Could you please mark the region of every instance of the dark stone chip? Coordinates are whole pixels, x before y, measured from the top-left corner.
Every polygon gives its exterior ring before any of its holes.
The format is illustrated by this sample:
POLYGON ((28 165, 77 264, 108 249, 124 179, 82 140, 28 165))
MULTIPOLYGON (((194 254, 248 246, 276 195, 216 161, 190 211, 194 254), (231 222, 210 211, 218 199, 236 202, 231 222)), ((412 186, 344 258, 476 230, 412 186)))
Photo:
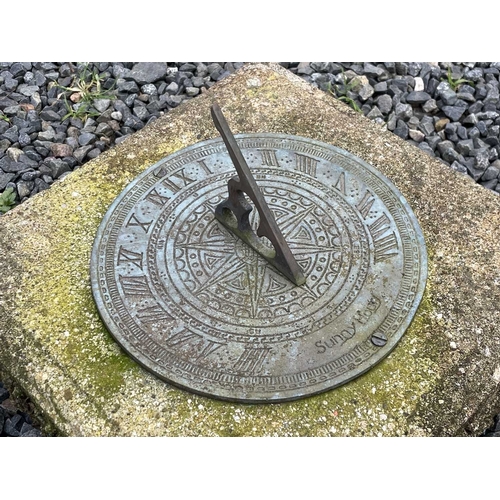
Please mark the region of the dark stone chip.
POLYGON ((33 170, 25 172, 21 175, 21 179, 25 181, 32 181, 34 180, 41 175, 39 171, 36 171, 33 170))
POLYGON ((0 110, 2 110, 2 111, 6 108, 10 106, 16 106, 18 103, 14 100, 8 97, 0 97, 0 110))
POLYGON ((488 151, 486 150, 480 150, 482 151, 478 151, 475 155, 475 167, 477 170, 481 170, 483 172, 488 168, 489 164, 489 158, 488 151))
POLYGON ((90 159, 94 159, 95 158, 101 154, 101 150, 98 148, 93 148, 87 153, 87 157, 90 159))
POLYGON ((126 127, 130 127, 130 128, 135 130, 139 130, 144 127, 144 123, 138 118, 135 116, 131 115, 125 120, 124 125, 126 127))
POLYGON ((36 189, 37 187, 38 192, 48 189, 50 186, 45 180, 40 178, 36 178, 34 181, 36 189))
POLYGON ((114 134, 114 130, 111 127, 111 126, 106 123, 99 123, 94 133, 99 136, 105 135, 104 136, 110 137, 114 134))
POLYGON ((457 98, 464 101, 471 103, 477 102, 474 96, 472 94, 463 92, 458 92, 456 95, 457 98))
POLYGON ((406 101, 408 104, 415 105, 423 104, 424 103, 431 99, 431 97, 427 92, 421 91, 414 91, 409 93, 406 97, 406 101))
POLYGON ((18 81, 16 79, 10 78, 6 78, 4 83, 5 87, 5 88, 8 92, 12 92, 16 89, 18 85, 18 81))
POLYGON ((395 70, 397 75, 405 76, 408 72, 408 66, 406 63, 400 62, 396 62, 395 65, 395 70))
POLYGON ((390 87, 394 87, 398 88, 401 92, 407 92, 408 86, 408 82, 404 79, 400 78, 396 78, 392 80, 391 79, 390 87))
POLYGON ((491 136, 484 138, 484 142, 488 145, 492 147, 498 146, 500 143, 500 142, 498 137, 491 136))
POLYGON ((482 100, 486 98, 488 91, 488 89, 483 85, 477 85, 475 92, 475 98, 478 100, 482 100))
POLYGON ((80 163, 82 163, 88 152, 93 149, 93 146, 89 145, 87 146, 83 146, 75 150, 73 153, 74 158, 80 163))
POLYGON ((409 132, 409 128, 408 126, 403 120, 399 119, 398 121, 397 119, 397 123, 396 127, 393 132, 397 135, 403 139, 407 139, 409 132))
POLYGON ((455 148, 454 147, 454 145, 451 141, 447 140, 443 140, 437 144, 437 148, 440 154, 443 154, 446 150, 455 148))
POLYGON ((41 111, 40 116, 41 119, 47 121, 59 121, 61 120, 61 116, 56 112, 50 109, 48 111, 45 107, 45 109, 41 111))
POLYGON ((61 159, 52 158, 45 161, 46 165, 51 169, 51 175, 53 179, 57 179, 66 172, 70 172, 71 170, 67 164, 61 159))
MULTIPOLYGON (((488 131, 487 124, 482 121, 478 121, 476 125, 477 128, 482 136, 486 136, 486 135, 488 131)), ((478 117, 477 114, 476 116, 478 117)))
POLYGON ((425 142, 421 142, 418 146, 420 149, 424 151, 431 156, 435 156, 435 154, 433 150, 429 145, 429 144, 425 142))
POLYGON ((483 77, 483 69, 477 67, 470 70, 469 70, 464 73, 464 78, 471 81, 476 82, 480 81, 483 77))
POLYGON ((410 62, 408 66, 408 71, 409 75, 414 76, 412 77, 418 76, 422 67, 422 64, 419 62, 410 62))
POLYGON ((197 67, 195 64, 191 63, 183 63, 179 68, 178 67, 179 71, 193 72, 195 71, 197 67))
MULTIPOLYGON (((325 74, 330 73, 329 68, 331 64, 332 63, 324 62, 313 62, 309 63, 310 68, 317 73, 312 73, 317 75, 320 74, 325 74)), ((227 69, 226 66, 225 69, 227 69)))
POLYGON ((2 120, 0 120, 0 135, 4 133, 10 127, 9 122, 2 120))
POLYGON ((471 151, 474 149, 473 139, 465 139, 467 140, 462 140, 457 142, 456 148, 459 153, 465 156, 469 156, 471 151))
POLYGON ((495 111, 483 111, 485 112, 480 112, 476 114, 477 118, 480 120, 494 120, 500 116, 500 113, 499 113, 495 111))
POLYGON ((3 133, 0 137, 8 140, 12 143, 14 143, 18 141, 19 136, 18 127, 15 125, 4 131, 3 133))
POLYGON ((431 99, 429 100, 423 104, 422 109, 427 113, 431 114, 435 113, 439 109, 435 100, 436 99, 431 99))
POLYGON ((59 74, 63 77, 68 77, 72 75, 73 74, 73 70, 72 66, 68 63, 65 63, 61 65, 59 69, 59 74))
POLYGON ((495 166, 491 165, 485 170, 485 171, 481 178, 482 181, 490 181, 490 180, 498 178, 498 175, 500 175, 500 169, 495 166))
POLYGON ((444 106, 443 105, 442 110, 447 117, 454 121, 458 121, 466 110, 466 108, 464 107, 452 106, 444 106))
POLYGON ((385 70, 370 63, 364 63, 363 70, 365 75, 371 77, 375 78, 379 78, 384 75, 386 74, 386 70, 385 70))
POLYGON ((124 101, 126 105, 130 108, 133 106, 138 94, 134 93, 133 93, 125 97, 124 101))
POLYGON ((422 118, 418 127, 426 136, 428 136, 435 132, 434 122, 433 121, 431 117, 426 116, 422 117, 422 118))
POLYGON ((461 159, 460 154, 452 148, 448 148, 443 151, 441 156, 443 160, 451 164, 452 163, 461 159))
POLYGON ((75 156, 67 156, 63 158, 63 161, 72 169, 73 169, 78 165, 78 161, 73 157, 75 156))
POLYGON ((86 146, 93 143, 97 140, 97 136, 92 133, 84 132, 78 137, 78 141, 81 146, 86 146))
POLYGON ((12 65, 9 70, 12 75, 14 78, 23 74, 26 70, 22 63, 19 63, 17 62, 13 64, 12 65))
POLYGON ((19 134, 19 138, 18 141, 21 147, 23 147, 23 148, 27 146, 31 143, 31 139, 29 135, 26 133, 24 132, 19 134))
POLYGON ((137 116, 140 120, 145 121, 149 117, 149 113, 148 109, 144 106, 137 106, 133 108, 133 112, 135 116, 137 116))
MULTIPOLYGON (((3 192, 6 188, 7 184, 13 180, 16 176, 16 174, 14 173, 4 173, 0 171, 0 192, 3 192)), ((2 401, 1 396, 1 390, 0 393, 0 402, 2 401)))
POLYGON ((37 429, 30 426, 31 428, 30 430, 24 433, 23 434, 22 432, 20 437, 42 437, 42 435, 41 431, 37 429))
POLYGON ((6 419, 5 423, 4 424, 4 428, 3 432, 4 432, 6 436, 13 437, 18 437, 20 436, 20 432, 16 429, 14 424, 13 424, 11 419, 6 419))
POLYGON ((384 62, 383 64, 388 71, 393 74, 396 70, 395 67, 395 63, 393 62, 384 62))
POLYGON ((388 94, 383 94, 376 100, 378 108, 383 114, 387 114, 391 111, 393 103, 391 98, 388 94))
POLYGON ((481 184, 484 188, 494 190, 498 184, 498 179, 493 179, 484 182, 480 181, 481 184))
POLYGON ((160 62, 139 62, 133 66, 131 70, 124 76, 126 79, 133 80, 139 85, 142 85, 155 82, 164 78, 167 74, 167 64, 160 62))
POLYGON ((456 103, 458 98, 456 93, 453 90, 449 89, 444 89, 440 94, 440 96, 443 102, 446 106, 452 106, 456 103))
POLYGON ((467 168, 462 164, 457 161, 455 161, 450 165, 452 169, 458 172, 465 174, 467 174, 467 168))
POLYGON ((134 93, 138 93, 139 92, 139 88, 136 82, 135 81, 117 80, 117 90, 120 92, 134 93))
POLYGON ((374 84, 373 86, 375 93, 386 93, 388 88, 387 81, 382 81, 384 82, 379 82, 374 84))
POLYGON ((19 172, 25 168, 25 165, 22 164, 24 163, 12 161, 9 157, 6 156, 0 159, 0 168, 3 172, 8 173, 15 173, 19 172))
POLYGON ((464 140, 467 139, 467 130, 464 126, 460 125, 457 128, 457 134, 459 138, 464 140))

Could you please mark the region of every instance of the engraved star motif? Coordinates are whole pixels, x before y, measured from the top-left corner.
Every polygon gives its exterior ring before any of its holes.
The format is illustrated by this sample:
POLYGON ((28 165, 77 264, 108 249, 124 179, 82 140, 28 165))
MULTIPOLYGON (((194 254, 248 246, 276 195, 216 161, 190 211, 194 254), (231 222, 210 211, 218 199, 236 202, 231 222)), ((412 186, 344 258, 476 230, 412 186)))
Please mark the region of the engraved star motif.
MULTIPOLYGON (((249 315, 253 318, 261 317, 268 309, 269 301, 283 293, 293 292, 316 301, 320 295, 313 282, 298 288, 271 266, 256 252, 214 220, 208 228, 202 241, 185 243, 177 246, 186 250, 186 255, 196 251, 196 262, 203 262, 204 273, 196 278, 198 286, 192 292, 199 297, 206 292, 210 295, 218 297, 223 296, 229 300, 236 295, 245 296, 249 315)), ((305 222, 308 218, 315 223, 313 212, 316 206, 312 205, 303 210, 295 212, 284 210, 275 210, 276 220, 298 262, 306 272, 310 271, 315 257, 320 254, 331 256, 340 250, 340 245, 333 244, 327 240, 319 242, 310 223, 305 222)), ((250 217, 253 228, 258 227, 258 212, 253 210, 250 217)))

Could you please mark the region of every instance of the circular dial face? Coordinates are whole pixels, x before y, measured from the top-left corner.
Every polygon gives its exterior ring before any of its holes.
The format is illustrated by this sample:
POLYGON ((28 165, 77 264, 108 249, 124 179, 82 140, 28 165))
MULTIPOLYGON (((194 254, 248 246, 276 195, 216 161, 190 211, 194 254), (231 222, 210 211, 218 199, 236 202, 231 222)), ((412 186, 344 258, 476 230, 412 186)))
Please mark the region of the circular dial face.
MULTIPOLYGON (((427 263, 424 239, 414 215, 399 191, 375 169, 346 151, 306 138, 274 134, 236 135, 241 151, 294 256, 307 278, 304 286, 295 285, 215 219, 214 208, 227 197, 227 181, 236 174, 222 139, 205 141, 163 159, 140 175, 119 195, 103 219, 95 241, 91 261, 91 277, 94 297, 105 325, 125 351, 145 367, 164 380, 200 394, 236 401, 265 402, 293 400, 333 388, 365 372, 392 350, 408 326, 420 302, 425 286, 427 263)), ((254 209, 250 216, 254 230, 258 225, 258 212, 254 209)))

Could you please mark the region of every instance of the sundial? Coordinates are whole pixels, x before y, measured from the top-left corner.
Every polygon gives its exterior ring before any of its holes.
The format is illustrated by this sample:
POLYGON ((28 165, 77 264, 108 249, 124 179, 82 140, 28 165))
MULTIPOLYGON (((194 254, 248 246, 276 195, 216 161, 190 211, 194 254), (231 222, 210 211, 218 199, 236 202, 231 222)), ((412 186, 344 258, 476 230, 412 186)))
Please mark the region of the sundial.
POLYGON ((99 228, 91 256, 92 289, 101 319, 117 342, 137 362, 163 380, 195 393, 226 400, 257 403, 289 401, 333 389, 366 372, 391 352, 411 322, 424 292, 427 271, 427 256, 422 232, 408 203, 392 183, 366 162, 342 149, 304 137, 266 133, 233 135, 220 109, 216 103, 211 109, 214 122, 222 137, 207 140, 181 150, 152 165, 128 185, 109 208, 99 228))

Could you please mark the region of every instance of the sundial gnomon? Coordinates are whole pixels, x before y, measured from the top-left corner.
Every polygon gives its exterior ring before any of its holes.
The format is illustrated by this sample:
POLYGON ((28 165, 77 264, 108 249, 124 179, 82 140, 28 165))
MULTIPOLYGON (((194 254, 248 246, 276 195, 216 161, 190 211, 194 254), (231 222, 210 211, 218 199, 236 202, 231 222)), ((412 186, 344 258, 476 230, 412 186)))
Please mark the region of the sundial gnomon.
MULTIPOLYGON (((236 142, 283 236, 307 281, 297 286, 215 218, 214 209, 228 198, 228 181, 237 173, 221 138, 201 142, 161 160, 137 177, 116 199, 101 222, 92 253, 91 276, 94 297, 105 325, 124 350, 150 371, 166 381, 201 394, 234 401, 263 402, 292 400, 328 390, 359 376, 389 354, 404 333, 416 311, 425 287, 427 260, 423 237, 413 212, 397 189, 369 164, 339 148, 303 137, 264 133, 236 135, 236 142)), ((259 212, 253 209, 249 217, 255 232, 259 226, 259 212)))

